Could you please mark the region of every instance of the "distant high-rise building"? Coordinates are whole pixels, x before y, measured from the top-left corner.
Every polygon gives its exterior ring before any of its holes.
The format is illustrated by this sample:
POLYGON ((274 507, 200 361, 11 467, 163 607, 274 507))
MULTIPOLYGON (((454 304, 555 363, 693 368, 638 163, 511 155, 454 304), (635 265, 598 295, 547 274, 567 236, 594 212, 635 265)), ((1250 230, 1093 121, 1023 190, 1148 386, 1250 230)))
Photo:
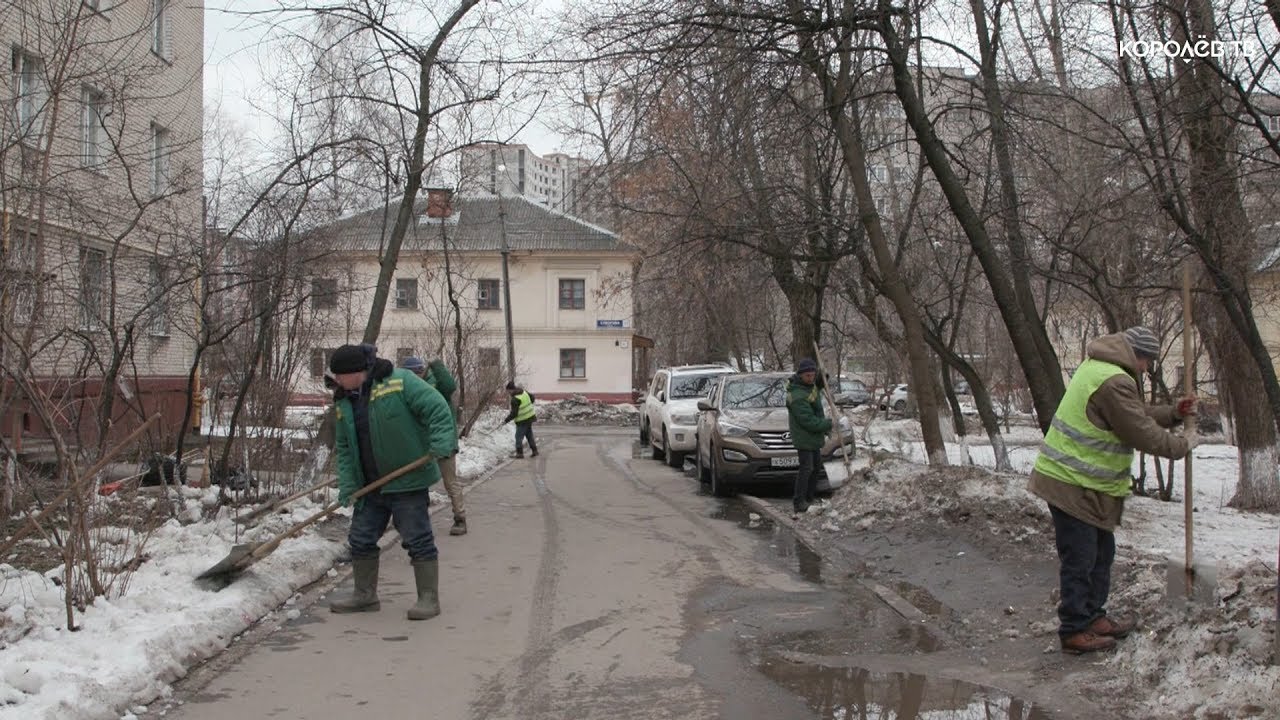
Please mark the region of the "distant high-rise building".
POLYGON ((461 164, 462 179, 459 188, 464 192, 486 192, 509 195, 520 195, 555 210, 574 216, 581 215, 582 196, 579 190, 579 178, 591 165, 589 160, 560 153, 554 153, 541 157, 532 152, 526 144, 480 143, 463 150, 461 164))

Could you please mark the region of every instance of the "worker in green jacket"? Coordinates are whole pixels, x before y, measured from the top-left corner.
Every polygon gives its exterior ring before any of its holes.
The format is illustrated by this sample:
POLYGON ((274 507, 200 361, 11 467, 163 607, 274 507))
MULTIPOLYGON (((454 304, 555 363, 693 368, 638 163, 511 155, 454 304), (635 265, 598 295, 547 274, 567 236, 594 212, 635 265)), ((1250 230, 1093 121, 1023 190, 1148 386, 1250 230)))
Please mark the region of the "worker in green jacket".
POLYGON ((1115 550, 1114 529, 1120 524, 1124 501, 1131 491, 1131 468, 1134 448, 1153 455, 1173 459, 1185 457, 1196 444, 1195 438, 1178 436, 1166 430, 1195 412, 1195 397, 1185 397, 1175 406, 1146 406, 1136 380, 1157 362, 1161 347, 1157 336, 1147 327, 1138 326, 1093 340, 1086 348, 1087 359, 1075 371, 1053 418, 1028 483, 1028 490, 1048 503, 1054 526, 1057 552, 1060 560, 1059 634, 1062 651, 1071 655, 1110 650, 1134 629, 1137 620, 1108 614, 1107 608, 1115 550))
MULTIPOLYGON (((340 505, 350 506, 352 495, 360 488, 424 456, 446 457, 454 451, 457 442, 454 418, 443 396, 419 377, 356 345, 344 345, 333 352, 329 367, 339 390, 335 401, 335 450, 340 505)), ((407 612, 410 620, 430 619, 440 613, 438 590, 438 556, 429 516, 429 487, 441 479, 436 462, 429 462, 356 501, 348 537, 353 564, 354 592, 331 602, 330 610, 340 613, 378 610, 379 539, 393 520, 413 566, 418 602, 407 612)))
POLYGON ((821 390, 824 386, 815 361, 805 357, 797 364, 796 373, 788 380, 787 391, 788 424, 792 442, 798 452, 798 470, 793 493, 793 508, 796 513, 804 513, 816 498, 818 472, 821 467, 821 450, 825 442, 825 436, 833 430, 833 422, 824 414, 821 390))
MULTIPOLYGON (((453 523, 449 535, 458 536, 467 534, 467 526, 462 489, 456 474, 456 456, 458 448, 456 442, 454 452, 447 456, 438 459, 442 481, 450 501, 453 515, 453 523)), ((457 381, 440 359, 434 359, 426 364, 420 357, 412 356, 402 361, 401 366, 422 378, 439 392, 449 404, 452 412, 453 404, 452 398, 457 386, 457 381)))

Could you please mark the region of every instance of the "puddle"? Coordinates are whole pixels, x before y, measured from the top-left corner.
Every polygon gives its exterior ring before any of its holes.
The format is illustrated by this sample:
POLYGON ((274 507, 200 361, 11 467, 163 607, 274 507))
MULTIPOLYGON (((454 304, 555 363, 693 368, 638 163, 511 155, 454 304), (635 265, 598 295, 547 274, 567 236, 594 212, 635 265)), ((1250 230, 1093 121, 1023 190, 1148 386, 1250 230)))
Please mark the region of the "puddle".
POLYGON ((825 720, 856 720, 866 718, 881 720, 986 720, 993 718, 1004 720, 1049 720, 1049 715, 1031 703, 979 685, 903 672, 877 672, 858 667, 832 667, 777 659, 764 664, 761 669, 768 677, 800 696, 825 720))
POLYGON ((812 551, 787 528, 773 522, 769 517, 755 513, 741 503, 733 501, 727 501, 719 504, 711 514, 711 518, 734 522, 740 527, 758 535, 767 540, 771 549, 777 557, 786 560, 801 577, 810 582, 822 584, 822 558, 812 551))

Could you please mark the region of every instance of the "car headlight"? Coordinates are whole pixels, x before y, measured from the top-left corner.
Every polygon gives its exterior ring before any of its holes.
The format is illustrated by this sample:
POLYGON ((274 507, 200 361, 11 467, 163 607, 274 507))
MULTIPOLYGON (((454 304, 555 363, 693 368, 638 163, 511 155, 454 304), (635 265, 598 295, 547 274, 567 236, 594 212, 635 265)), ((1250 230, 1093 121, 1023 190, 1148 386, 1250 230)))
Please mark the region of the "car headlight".
POLYGON ((718 429, 721 434, 726 437, 745 437, 750 432, 748 428, 721 420, 717 424, 718 429))
POLYGON ((697 416, 693 414, 676 414, 672 416, 672 425, 691 426, 697 424, 697 416))

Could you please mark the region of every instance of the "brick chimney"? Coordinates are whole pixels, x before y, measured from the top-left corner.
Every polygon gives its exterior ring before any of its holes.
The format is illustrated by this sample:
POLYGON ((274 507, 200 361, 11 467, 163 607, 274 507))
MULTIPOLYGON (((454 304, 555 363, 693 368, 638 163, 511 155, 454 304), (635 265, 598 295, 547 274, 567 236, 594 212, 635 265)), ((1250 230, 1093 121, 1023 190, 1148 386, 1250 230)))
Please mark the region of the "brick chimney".
POLYGON ((426 217, 437 219, 450 217, 453 213, 452 203, 453 193, 452 188, 427 188, 427 200, 426 217))

